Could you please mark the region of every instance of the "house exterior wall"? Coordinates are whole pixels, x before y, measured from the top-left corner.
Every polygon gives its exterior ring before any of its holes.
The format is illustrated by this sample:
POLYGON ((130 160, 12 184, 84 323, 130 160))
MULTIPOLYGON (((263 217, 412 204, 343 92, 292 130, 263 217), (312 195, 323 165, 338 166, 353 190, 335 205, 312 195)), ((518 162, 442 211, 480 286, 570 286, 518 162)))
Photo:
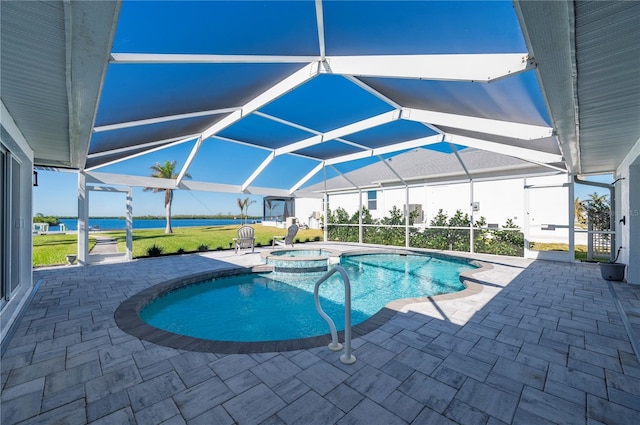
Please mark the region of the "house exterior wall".
MULTIPOLYGON (((473 202, 479 203, 479 210, 473 214, 476 219, 484 217, 487 223, 503 226, 509 218, 522 229, 525 224, 525 178, 519 178, 501 180, 473 182, 473 189, 468 182, 455 184, 409 187, 409 204, 422 206, 423 220, 416 220, 429 225, 441 209, 449 218, 459 210, 466 214, 472 215, 471 190, 473 190, 473 202)), ((544 192, 539 192, 542 196, 534 195, 536 207, 530 216, 531 222, 546 224, 567 224, 568 207, 567 188, 561 186, 567 182, 567 175, 556 175, 547 177, 527 178, 526 185, 558 186, 543 188, 544 192)), ((403 211, 406 203, 406 188, 382 188, 377 190, 377 208, 371 211, 372 218, 377 219, 389 216, 389 212, 394 206, 403 211)), ((332 211, 340 207, 344 208, 350 215, 354 214, 359 206, 358 192, 331 194, 329 198, 329 205, 332 211)), ((366 207, 368 203, 367 191, 361 191, 362 205, 366 207)))
POLYGON ((309 228, 315 229, 319 229, 321 221, 320 216, 323 215, 322 205, 323 199, 305 198, 295 198, 295 207, 296 217, 300 224, 309 226, 309 228))
POLYGON ((615 219, 618 238, 616 250, 621 246, 620 255, 618 262, 626 264, 626 279, 628 283, 640 284, 640 188, 640 143, 639 139, 616 171, 615 179, 620 179, 616 184, 616 215, 615 219), (624 223, 620 221, 624 218, 624 223))
POLYGON ((0 301, 0 342, 4 340, 30 294, 33 287, 32 262, 32 187, 33 153, 28 144, 17 128, 11 116, 2 103, 2 132, 1 143, 4 154, 3 158, 12 164, 7 167, 3 167, 3 171, 9 171, 12 167, 14 172, 0 176, 0 184, 4 185, 4 195, 1 218, 4 223, 1 252, 2 260, 0 271, 4 275, 5 289, 4 299, 0 301))

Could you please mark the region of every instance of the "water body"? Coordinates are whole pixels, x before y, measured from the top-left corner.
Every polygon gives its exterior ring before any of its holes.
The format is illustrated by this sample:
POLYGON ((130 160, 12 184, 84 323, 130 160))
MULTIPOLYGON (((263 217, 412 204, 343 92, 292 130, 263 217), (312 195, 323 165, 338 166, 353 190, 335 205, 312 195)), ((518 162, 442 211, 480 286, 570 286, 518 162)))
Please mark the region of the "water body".
MULTIPOLYGON (((180 334, 204 339, 224 341, 268 341, 310 337, 328 333, 328 326, 315 310, 313 292, 318 275, 304 279, 266 273, 224 277, 195 283, 164 294, 151 302, 139 313, 142 320, 154 327, 180 334)), ((358 324, 375 314, 392 300, 407 298, 423 297, 460 291, 465 287, 460 281, 460 273, 476 267, 468 263, 423 255, 365 254, 342 257, 341 264, 346 270, 351 280, 352 324, 358 324)), ((341 279, 334 275, 319 289, 322 307, 334 321, 338 330, 344 330, 344 287, 341 279)))
MULTIPOLYGON (((172 219, 171 222, 173 228, 185 227, 206 226, 241 225, 240 219, 172 219)), ((89 218, 89 226, 94 229, 105 230, 118 230, 127 228, 125 219, 109 218, 89 218)), ((133 229, 163 229, 167 226, 165 219, 133 219, 133 229)), ((67 230, 72 231, 77 230, 77 219, 59 219, 60 223, 64 224, 67 230)), ((51 226, 48 230, 53 231, 60 230, 58 226, 51 226)), ((249 219, 249 224, 257 220, 249 219)))

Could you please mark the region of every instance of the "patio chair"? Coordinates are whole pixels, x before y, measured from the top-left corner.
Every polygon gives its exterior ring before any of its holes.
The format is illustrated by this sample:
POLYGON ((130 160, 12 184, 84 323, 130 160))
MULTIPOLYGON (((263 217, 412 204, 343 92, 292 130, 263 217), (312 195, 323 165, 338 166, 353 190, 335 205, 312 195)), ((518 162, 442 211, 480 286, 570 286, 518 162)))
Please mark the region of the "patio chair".
POLYGON ((293 224, 288 228, 286 236, 274 236, 273 238, 272 247, 279 245, 283 246, 290 245, 293 247, 295 237, 299 229, 298 224, 293 224))
POLYGON ((238 237, 232 239, 235 244, 235 253, 238 253, 238 249, 251 248, 253 254, 255 245, 254 229, 249 226, 243 226, 238 229, 238 237))

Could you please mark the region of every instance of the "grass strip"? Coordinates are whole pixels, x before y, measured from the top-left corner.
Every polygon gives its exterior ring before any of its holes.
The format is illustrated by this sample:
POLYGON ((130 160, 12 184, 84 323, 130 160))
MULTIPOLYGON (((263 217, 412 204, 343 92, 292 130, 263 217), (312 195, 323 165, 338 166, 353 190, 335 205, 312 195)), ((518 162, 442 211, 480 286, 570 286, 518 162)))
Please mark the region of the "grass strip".
MULTIPOLYGON (((230 249, 232 245, 232 239, 237 236, 238 225, 223 226, 181 227, 173 229, 175 233, 165 234, 163 229, 133 229, 133 258, 146 257, 148 249, 154 245, 161 248, 163 254, 172 254, 182 250, 186 252, 196 252, 205 247, 208 252, 219 249, 230 249)), ((33 235, 33 267, 66 264, 66 254, 77 254, 77 234, 38 235, 33 235)), ((259 225, 251 225, 255 229, 256 245, 271 246, 273 236, 282 236, 286 235, 286 229, 259 225)), ((110 232, 91 232, 89 239, 89 250, 95 245, 95 236, 116 238, 119 253, 126 251, 126 231, 110 232)), ((301 242, 312 241, 316 238, 322 239, 322 230, 306 229, 300 229, 296 237, 301 242)))

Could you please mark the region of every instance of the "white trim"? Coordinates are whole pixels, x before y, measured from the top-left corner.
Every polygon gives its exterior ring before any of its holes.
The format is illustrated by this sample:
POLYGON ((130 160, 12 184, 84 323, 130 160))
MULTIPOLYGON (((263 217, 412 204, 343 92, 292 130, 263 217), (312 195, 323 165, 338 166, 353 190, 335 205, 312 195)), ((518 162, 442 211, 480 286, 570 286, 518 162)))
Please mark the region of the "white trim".
POLYGON ((112 53, 110 56, 110 63, 149 64, 176 63, 190 63, 194 64, 203 63, 308 63, 320 60, 318 56, 278 55, 226 55, 204 54, 166 54, 144 53, 112 53))
POLYGON ((324 25, 322 0, 316 0, 315 3, 316 18, 318 35, 318 41, 320 56, 320 60, 324 62, 325 56, 325 48, 324 25))
POLYGON ((230 107, 221 109, 203 111, 159 117, 113 124, 94 127, 92 132, 96 133, 99 132, 116 130, 126 128, 160 123, 192 118, 229 113, 241 109, 238 107, 230 107))
POLYGON ((254 171, 250 176, 241 186, 241 191, 245 191, 249 186, 264 170, 273 160, 275 157, 275 153, 272 151, 254 171))
POLYGON ((551 137, 553 134, 553 128, 542 126, 533 125, 490 119, 452 114, 413 108, 403 108, 401 116, 402 119, 420 122, 437 126, 443 126, 502 136, 512 138, 526 140, 531 140, 551 137))
POLYGON ((509 53, 505 54, 444 54, 422 55, 388 55, 328 56, 326 60, 329 66, 322 68, 321 72, 334 74, 373 77, 386 77, 454 81, 489 82, 534 68, 535 64, 529 57, 527 53, 509 53))
POLYGON ((350 124, 326 132, 276 149, 276 155, 281 155, 316 145, 326 141, 335 140, 343 136, 361 131, 391 122, 398 119, 401 113, 397 110, 393 110, 350 124))
MULTIPOLYGON (((133 150, 138 150, 142 148, 148 147, 152 147, 162 145, 162 148, 166 148, 190 141, 198 136, 198 134, 191 134, 193 135, 183 136, 136 145, 104 151, 89 154, 86 158, 92 159, 110 155, 115 154, 127 152, 133 150)), ((129 156, 124 159, 132 158, 134 156, 129 156)), ((147 153, 151 151, 146 151, 143 153, 147 153)))
POLYGON ((259 108, 279 97, 309 80, 315 77, 318 73, 318 68, 316 63, 312 63, 295 72, 262 93, 247 103, 239 110, 235 111, 215 124, 204 130, 201 135, 199 141, 194 147, 179 174, 179 183, 187 171, 200 148, 203 140, 215 135, 218 132, 228 127, 259 108))
MULTIPOLYGON (((90 171, 94 170, 121 162, 144 155, 150 153, 167 148, 180 144, 188 142, 194 139, 198 134, 194 135, 190 135, 185 138, 182 137, 178 138, 167 139, 163 141, 153 142, 154 144, 167 142, 168 143, 157 147, 127 156, 103 163, 90 167, 86 168, 85 171, 90 171), (174 142, 171 140, 178 140, 174 142)), ((92 155, 100 156, 98 153, 92 155)), ((137 147, 132 147, 130 148, 134 149, 137 147)))
POLYGON ((435 135, 399 143, 358 153, 350 154, 326 160, 325 164, 330 165, 369 157, 379 155, 396 152, 402 150, 416 148, 428 145, 439 143, 443 141, 443 135, 435 135))
POLYGON ((11 136, 17 145, 18 150, 22 151, 29 159, 32 163, 34 159, 34 153, 32 149, 24 136, 18 127, 14 120, 12 116, 7 109, 0 98, 0 105, 1 107, 0 112, 2 119, 1 123, 3 127, 5 127, 7 131, 11 136))
POLYGON ((297 182, 289 189, 289 193, 292 194, 316 174, 324 167, 324 161, 322 161, 301 179, 297 182))
POLYGON ((446 133, 445 136, 445 141, 456 144, 472 147, 483 150, 511 156, 525 160, 543 163, 553 163, 562 162, 562 157, 563 156, 530 149, 512 146, 500 143, 446 133))

